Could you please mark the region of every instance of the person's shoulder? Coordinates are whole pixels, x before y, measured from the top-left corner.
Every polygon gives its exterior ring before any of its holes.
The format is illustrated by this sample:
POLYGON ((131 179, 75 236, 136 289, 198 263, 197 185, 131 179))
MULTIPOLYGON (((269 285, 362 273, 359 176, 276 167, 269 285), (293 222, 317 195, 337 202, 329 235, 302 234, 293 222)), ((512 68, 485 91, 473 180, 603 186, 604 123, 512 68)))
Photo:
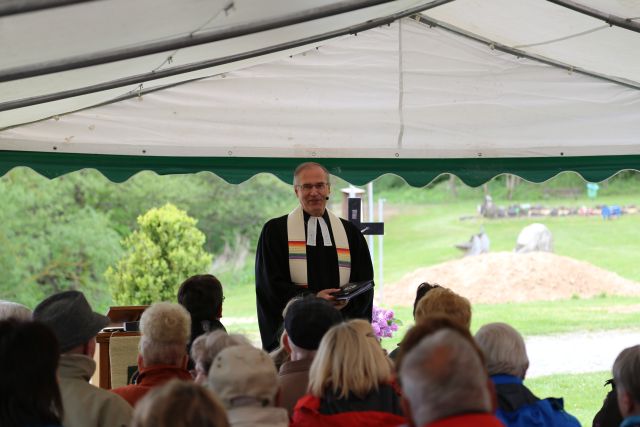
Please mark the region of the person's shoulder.
POLYGON ((287 227, 287 219, 288 215, 284 215, 279 217, 268 220, 263 226, 261 233, 261 239, 267 238, 268 239, 274 236, 278 236, 286 233, 287 227))
POLYGON ((132 412, 132 408, 129 402, 122 396, 120 394, 96 387, 94 387, 98 390, 94 390, 95 396, 100 396, 98 397, 107 405, 118 412, 123 411, 127 413, 132 412))
POLYGON ((347 231, 355 231, 359 232, 359 231, 355 224, 348 220, 341 217, 339 217, 340 220, 347 231))
POLYGON ((285 215, 270 219, 264 224, 263 229, 270 229, 276 227, 282 227, 283 225, 286 227, 288 215, 285 214, 285 215))

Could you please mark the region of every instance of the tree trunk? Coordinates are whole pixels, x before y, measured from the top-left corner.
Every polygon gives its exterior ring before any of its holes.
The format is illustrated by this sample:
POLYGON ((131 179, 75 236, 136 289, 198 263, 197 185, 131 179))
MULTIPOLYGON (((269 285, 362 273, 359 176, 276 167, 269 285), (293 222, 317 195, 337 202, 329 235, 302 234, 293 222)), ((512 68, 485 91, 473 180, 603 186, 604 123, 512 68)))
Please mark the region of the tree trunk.
POLYGON ((448 183, 449 189, 454 198, 457 198, 456 175, 450 174, 448 183))

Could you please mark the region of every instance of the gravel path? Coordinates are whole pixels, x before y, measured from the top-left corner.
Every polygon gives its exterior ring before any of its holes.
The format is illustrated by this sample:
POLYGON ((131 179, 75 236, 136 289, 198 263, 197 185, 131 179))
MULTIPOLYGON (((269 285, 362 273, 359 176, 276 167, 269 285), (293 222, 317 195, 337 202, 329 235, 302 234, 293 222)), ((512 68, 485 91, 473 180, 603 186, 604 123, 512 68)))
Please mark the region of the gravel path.
POLYGON ((615 359, 621 350, 640 343, 640 329, 626 329, 594 332, 581 332, 542 336, 530 336, 525 339, 530 363, 530 367, 527 373, 527 378, 563 373, 578 373, 610 370, 615 359))
MULTIPOLYGON (((526 378, 529 378, 564 373, 577 373, 603 371, 610 371, 616 357, 623 349, 640 343, 640 329, 621 329, 615 330, 592 332, 580 332, 540 336, 530 336, 525 339, 530 365, 526 378)), ((221 320, 226 326, 239 325, 252 325, 257 324, 257 317, 225 317, 221 320)), ((255 336, 251 336, 256 345, 260 344, 256 326, 255 336)))

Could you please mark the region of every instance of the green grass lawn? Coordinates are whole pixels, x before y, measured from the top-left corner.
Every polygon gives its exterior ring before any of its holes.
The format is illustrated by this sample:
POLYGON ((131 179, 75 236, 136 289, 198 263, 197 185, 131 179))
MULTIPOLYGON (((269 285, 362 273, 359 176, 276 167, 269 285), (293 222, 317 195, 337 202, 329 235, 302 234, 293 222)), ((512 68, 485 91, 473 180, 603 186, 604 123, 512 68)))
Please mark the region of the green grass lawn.
MULTIPOLYGON (((574 299, 545 302, 510 303, 489 305, 485 304, 473 305, 472 324, 471 330, 473 334, 482 325, 492 322, 504 322, 510 324, 525 336, 550 334, 594 330, 605 330, 640 327, 640 297, 628 297, 604 296, 585 299, 574 299)), ((394 307, 395 317, 401 320, 403 324, 393 338, 383 339, 382 344, 388 350, 394 349, 408 328, 413 325, 412 312, 412 307, 394 307)))
MULTIPOLYGON (((640 215, 627 215, 615 220, 604 221, 599 216, 589 217, 570 216, 566 217, 486 219, 459 220, 464 215, 474 215, 477 204, 470 202, 418 205, 408 205, 391 207, 396 214, 385 220, 384 253, 384 283, 396 282, 405 274, 417 269, 461 257, 462 253, 453 245, 465 242, 483 226, 491 241, 491 251, 512 251, 519 233, 523 227, 534 222, 542 222, 553 232, 555 253, 591 263, 599 267, 615 272, 628 279, 640 281, 640 263, 635 261, 640 243, 640 215)), ((597 202, 625 204, 619 196, 597 202)), ((548 206, 567 205, 567 200, 544 202, 548 206)), ((583 202, 593 206, 593 201, 577 200, 573 206, 581 206, 583 202)), ((373 255, 377 270, 378 257, 373 255)))
POLYGON ((604 382, 611 377, 611 373, 607 371, 600 372, 575 374, 565 374, 526 379, 525 383, 532 391, 536 395, 541 398, 552 397, 560 397, 564 398, 565 410, 576 417, 583 426, 591 426, 593 418, 596 413, 601 407, 606 394, 610 390, 610 386, 604 388, 604 382))

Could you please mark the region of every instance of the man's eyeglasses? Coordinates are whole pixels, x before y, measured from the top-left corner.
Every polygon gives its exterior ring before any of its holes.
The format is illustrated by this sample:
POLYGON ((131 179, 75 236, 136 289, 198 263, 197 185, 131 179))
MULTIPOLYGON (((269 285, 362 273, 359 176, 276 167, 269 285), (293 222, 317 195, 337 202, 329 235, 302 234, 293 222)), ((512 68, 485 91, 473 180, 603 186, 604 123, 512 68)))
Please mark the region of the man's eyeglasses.
POLYGON ((321 182, 317 183, 309 183, 298 185, 295 186, 305 192, 309 192, 314 188, 318 191, 322 191, 326 190, 329 186, 329 183, 324 182, 321 182))

